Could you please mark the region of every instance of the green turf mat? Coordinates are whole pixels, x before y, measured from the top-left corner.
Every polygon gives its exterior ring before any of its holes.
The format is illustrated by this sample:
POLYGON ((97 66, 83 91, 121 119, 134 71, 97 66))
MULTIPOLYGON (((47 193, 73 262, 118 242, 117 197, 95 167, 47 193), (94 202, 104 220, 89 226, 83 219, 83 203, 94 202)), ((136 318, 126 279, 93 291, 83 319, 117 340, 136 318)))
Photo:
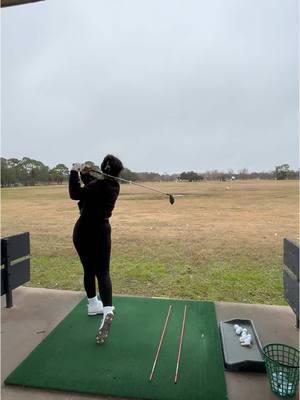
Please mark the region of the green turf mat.
POLYGON ((223 400, 227 399, 222 356, 214 304, 209 302, 128 297, 114 297, 116 312, 110 336, 105 344, 96 345, 95 336, 101 317, 88 317, 86 311, 86 300, 81 301, 71 312, 6 379, 4 383, 32 387, 94 394, 157 400, 223 400), (153 381, 149 382, 150 373, 168 309, 172 303, 172 311, 154 376, 153 381), (174 379, 182 320, 185 305, 187 305, 186 327, 182 351, 178 382, 174 385, 174 379))

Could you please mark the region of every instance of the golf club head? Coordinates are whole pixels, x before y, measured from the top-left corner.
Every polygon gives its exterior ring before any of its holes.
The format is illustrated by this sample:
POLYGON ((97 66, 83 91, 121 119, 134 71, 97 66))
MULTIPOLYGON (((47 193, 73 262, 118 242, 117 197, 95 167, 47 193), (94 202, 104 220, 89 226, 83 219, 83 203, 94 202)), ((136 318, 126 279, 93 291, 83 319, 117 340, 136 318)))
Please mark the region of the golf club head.
POLYGON ((170 204, 174 204, 175 200, 173 195, 170 194, 169 197, 170 204))

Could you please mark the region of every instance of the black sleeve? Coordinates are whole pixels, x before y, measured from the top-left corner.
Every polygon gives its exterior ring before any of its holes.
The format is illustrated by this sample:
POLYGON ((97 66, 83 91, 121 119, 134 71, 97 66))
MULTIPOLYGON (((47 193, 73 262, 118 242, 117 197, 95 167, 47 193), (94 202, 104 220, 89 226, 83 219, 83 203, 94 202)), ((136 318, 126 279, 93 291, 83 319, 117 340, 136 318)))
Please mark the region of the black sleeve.
POLYGON ((98 187, 98 182, 97 180, 93 180, 89 183, 87 184, 83 187, 81 187, 80 182, 79 176, 77 171, 72 171, 70 172, 69 181, 69 194, 71 199, 76 200, 82 200, 95 195, 98 191, 97 189, 98 187))

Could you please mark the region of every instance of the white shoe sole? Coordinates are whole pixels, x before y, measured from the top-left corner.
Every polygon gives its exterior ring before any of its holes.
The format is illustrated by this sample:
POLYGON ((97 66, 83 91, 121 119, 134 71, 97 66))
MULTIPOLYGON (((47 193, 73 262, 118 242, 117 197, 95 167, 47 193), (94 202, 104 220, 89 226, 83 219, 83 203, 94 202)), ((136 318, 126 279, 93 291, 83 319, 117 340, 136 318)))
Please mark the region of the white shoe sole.
MULTIPOLYGON (((103 314, 103 307, 102 310, 101 310, 97 312, 88 312, 88 316, 92 316, 99 315, 103 314)), ((116 307, 112 306, 113 311, 115 312, 115 308, 116 307)))
POLYGON ((96 337, 96 341, 99 345, 100 344, 104 343, 107 338, 109 334, 114 316, 112 313, 110 313, 106 315, 103 326, 98 330, 96 337))
POLYGON ((96 312, 88 312, 88 316, 93 316, 103 314, 103 310, 96 312))

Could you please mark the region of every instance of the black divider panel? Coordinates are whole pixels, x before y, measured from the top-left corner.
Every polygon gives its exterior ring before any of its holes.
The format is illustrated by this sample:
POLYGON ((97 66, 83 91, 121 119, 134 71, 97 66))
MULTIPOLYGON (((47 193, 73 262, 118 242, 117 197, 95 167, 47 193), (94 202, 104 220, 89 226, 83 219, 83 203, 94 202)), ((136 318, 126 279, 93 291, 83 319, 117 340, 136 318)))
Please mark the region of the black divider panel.
POLYGON ((1 265, 5 264, 7 255, 7 242, 4 237, 3 239, 2 237, 1 242, 1 265))
POLYGON ((31 260, 27 259, 22 261, 11 266, 11 270, 10 281, 11 289, 14 289, 27 282, 30 280, 30 261, 31 260))
POLYGON ((5 294, 7 291, 7 282, 6 275, 7 271, 3 268, 1 270, 1 296, 5 294))
POLYGON ((299 280, 299 248, 296 244, 292 242, 287 239, 284 239, 284 263, 293 273, 297 278, 298 282, 299 280))
POLYGON ((12 236, 2 239, 3 240, 7 243, 7 253, 10 262, 17 259, 22 257, 27 256, 30 254, 30 245, 29 232, 25 232, 27 233, 24 233, 12 236))
POLYGON ((283 274, 284 286, 284 294, 285 298, 293 310, 298 316, 299 313, 299 282, 298 282, 294 279, 293 279, 285 270, 283 274))

